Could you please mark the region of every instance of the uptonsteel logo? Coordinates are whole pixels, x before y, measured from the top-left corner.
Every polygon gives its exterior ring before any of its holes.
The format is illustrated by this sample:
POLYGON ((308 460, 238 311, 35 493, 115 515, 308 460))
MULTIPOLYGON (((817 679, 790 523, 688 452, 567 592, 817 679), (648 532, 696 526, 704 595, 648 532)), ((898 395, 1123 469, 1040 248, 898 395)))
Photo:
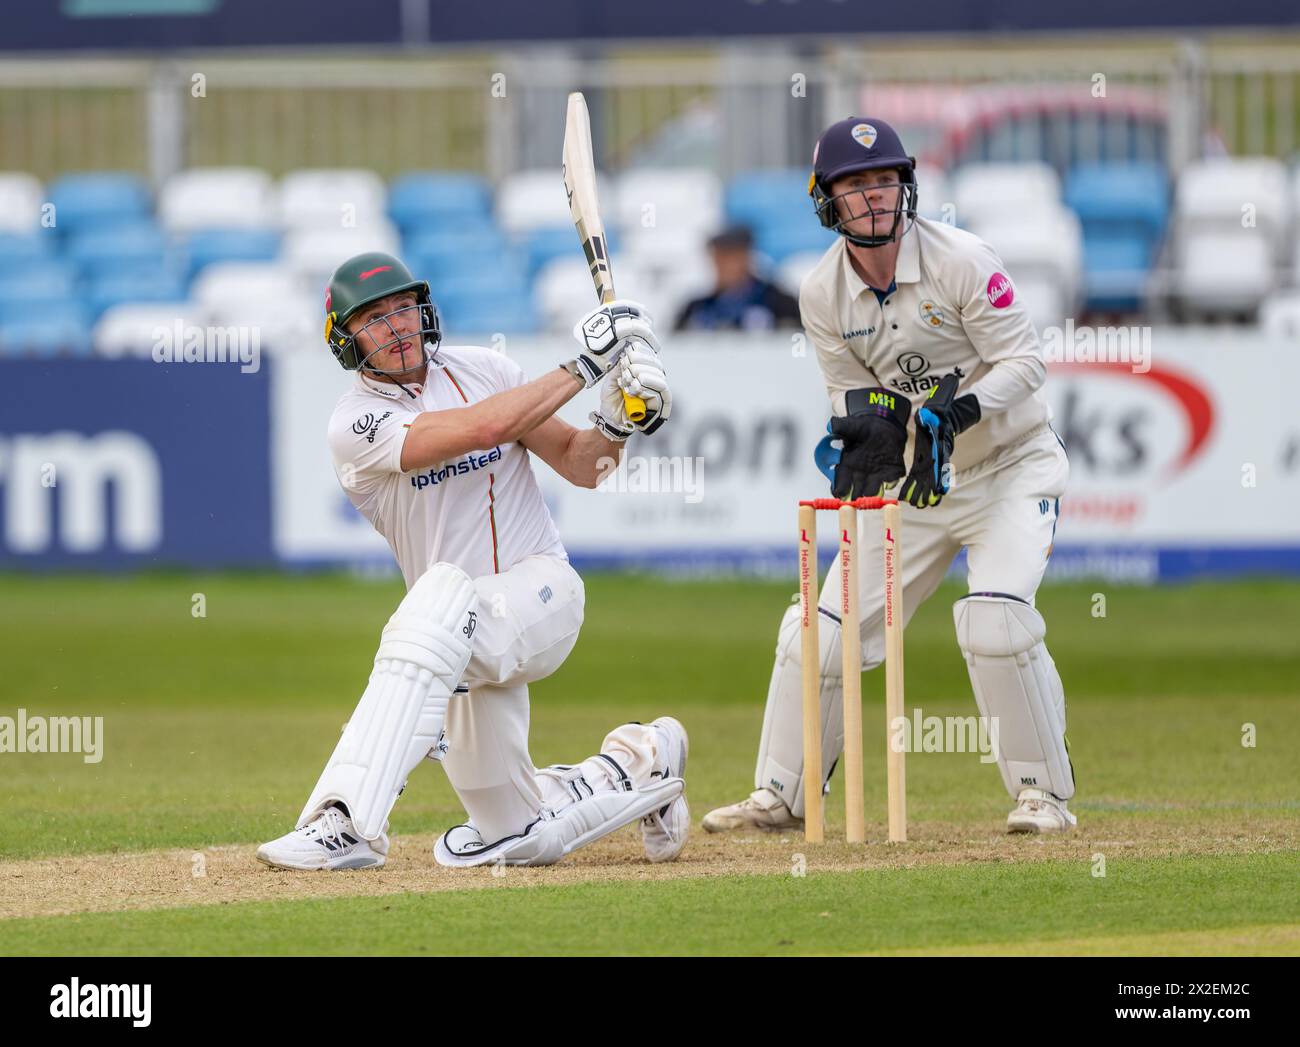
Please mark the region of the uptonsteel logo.
POLYGON ((477 455, 471 455, 441 468, 432 468, 427 471, 410 477, 410 484, 418 490, 437 485, 448 479, 485 469, 502 459, 502 450, 498 447, 489 452, 477 455))

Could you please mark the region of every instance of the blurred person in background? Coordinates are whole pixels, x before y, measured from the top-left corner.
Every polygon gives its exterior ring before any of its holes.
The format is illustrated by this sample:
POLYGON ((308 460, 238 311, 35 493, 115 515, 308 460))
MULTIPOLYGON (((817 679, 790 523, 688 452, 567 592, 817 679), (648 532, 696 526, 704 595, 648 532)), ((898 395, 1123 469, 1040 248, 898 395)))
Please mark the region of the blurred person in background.
POLYGON ((695 299, 686 305, 676 320, 675 331, 702 330, 714 331, 721 330, 765 331, 777 328, 796 328, 801 324, 797 300, 774 284, 755 274, 753 259, 753 235, 746 226, 733 226, 718 233, 707 242, 716 275, 715 289, 709 294, 695 299))

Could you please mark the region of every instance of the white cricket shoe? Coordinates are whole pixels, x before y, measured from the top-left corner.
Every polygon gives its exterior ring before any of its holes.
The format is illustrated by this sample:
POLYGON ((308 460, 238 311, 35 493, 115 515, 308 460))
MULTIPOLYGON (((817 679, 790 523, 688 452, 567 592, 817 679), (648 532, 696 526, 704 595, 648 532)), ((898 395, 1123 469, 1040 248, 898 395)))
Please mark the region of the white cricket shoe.
POLYGON ((704 818, 702 824, 706 831, 713 833, 749 828, 771 831, 787 831, 802 830, 804 826, 803 818, 796 818, 785 804, 776 794, 765 788, 758 788, 744 801, 710 811, 704 818))
POLYGON ((358 835, 349 816, 339 807, 330 807, 311 823, 259 847, 256 853, 257 860, 271 867, 294 870, 349 870, 383 866, 389 847, 386 822, 379 838, 369 842, 358 835))
POLYGON ((1036 788, 1025 788, 1018 794, 1016 806, 1007 818, 1007 829, 1009 833, 1046 833, 1067 831, 1077 824, 1077 817, 1068 811, 1067 802, 1044 790, 1036 788))
MULTIPOLYGON (((646 857, 653 863, 672 861, 679 856, 685 845, 690 829, 689 807, 684 792, 673 801, 642 819, 641 828, 646 857)), ((674 718, 665 716, 656 719, 650 725, 657 732, 656 761, 651 772, 651 779, 684 778, 689 746, 688 736, 682 724, 674 718)))

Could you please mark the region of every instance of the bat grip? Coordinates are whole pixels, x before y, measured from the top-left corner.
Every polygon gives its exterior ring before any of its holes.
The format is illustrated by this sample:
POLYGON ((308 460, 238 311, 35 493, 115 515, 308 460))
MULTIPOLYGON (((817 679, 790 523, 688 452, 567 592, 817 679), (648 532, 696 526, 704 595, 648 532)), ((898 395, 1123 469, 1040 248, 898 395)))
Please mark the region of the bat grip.
POLYGON ((634 422, 639 422, 645 419, 646 413, 646 407, 645 403, 642 399, 623 392, 623 399, 626 412, 630 420, 634 422))

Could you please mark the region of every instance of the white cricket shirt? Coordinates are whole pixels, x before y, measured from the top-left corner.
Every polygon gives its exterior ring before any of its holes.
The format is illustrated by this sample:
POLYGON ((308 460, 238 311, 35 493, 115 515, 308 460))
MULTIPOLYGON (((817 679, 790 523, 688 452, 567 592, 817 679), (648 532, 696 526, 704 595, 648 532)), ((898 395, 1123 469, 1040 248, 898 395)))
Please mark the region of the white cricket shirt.
MULTIPOLYGON (((918 218, 901 240, 896 266, 895 289, 881 302, 851 267, 845 238, 840 237, 801 284, 800 305, 804 329, 814 344, 835 414, 844 414, 847 390, 880 385, 907 395, 916 411, 940 379, 954 371, 960 379, 958 394, 975 393, 981 405, 981 421, 956 438, 952 461, 957 472, 973 467, 1030 432, 1051 423, 1051 410, 1041 389, 1047 372, 1038 336, 1003 264, 991 247, 975 235, 943 223, 918 218)), ((915 428, 910 422, 906 461, 911 462, 915 428)))
POLYGON ((378 382, 357 373, 353 386, 339 398, 328 425, 328 440, 337 477, 352 503, 391 546, 408 588, 435 562, 451 562, 473 578, 505 571, 529 555, 546 554, 568 559, 531 468, 528 450, 517 442, 477 450, 423 469, 401 472, 400 459, 408 427, 419 413, 464 407, 526 382, 522 368, 502 354, 486 348, 441 346, 428 370, 425 386, 406 385, 417 396, 413 400, 399 386, 378 382))

